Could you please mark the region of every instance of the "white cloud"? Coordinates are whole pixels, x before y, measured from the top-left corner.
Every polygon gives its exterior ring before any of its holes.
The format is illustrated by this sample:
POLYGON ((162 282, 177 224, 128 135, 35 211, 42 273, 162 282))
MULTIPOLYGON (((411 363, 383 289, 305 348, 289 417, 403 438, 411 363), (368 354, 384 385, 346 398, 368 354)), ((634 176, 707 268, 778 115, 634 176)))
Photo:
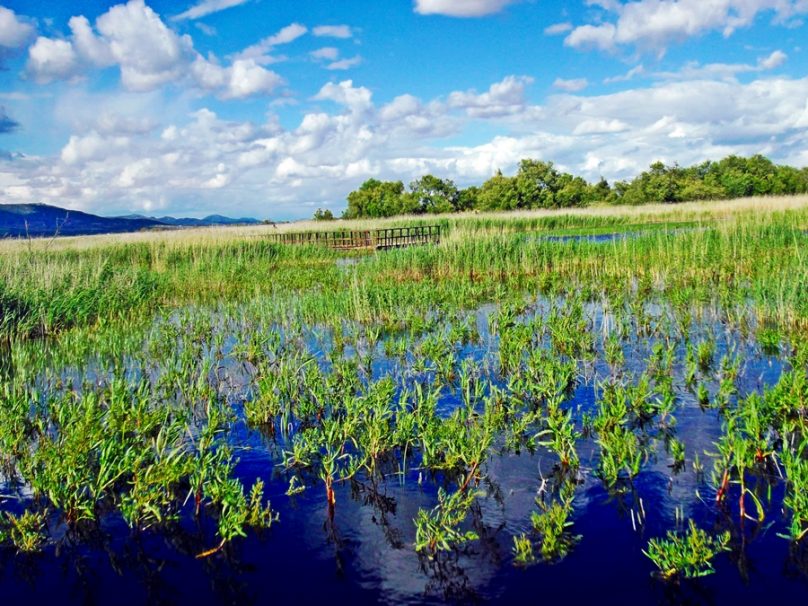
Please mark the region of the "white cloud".
POLYGON ((335 47, 325 47, 309 52, 309 57, 318 62, 325 62, 324 68, 332 71, 347 70, 362 63, 363 59, 359 54, 349 58, 340 58, 340 51, 335 47))
POLYGON ((228 83, 224 97, 241 98, 261 93, 269 94, 283 82, 282 78, 273 72, 267 70, 250 60, 236 60, 228 69, 228 83))
POLYGON ((630 126, 618 119, 586 119, 577 124, 573 130, 573 135, 601 134, 604 133, 615 133, 627 130, 630 126))
POLYGON ((553 83, 553 87, 569 92, 577 92, 584 89, 589 85, 588 80, 584 78, 572 79, 567 79, 557 78, 553 83))
POLYGON ((761 72, 775 69, 784 63, 787 59, 787 55, 779 50, 775 50, 770 55, 758 58, 755 64, 740 64, 714 63, 702 65, 695 61, 689 62, 679 70, 674 72, 658 72, 653 75, 657 78, 666 79, 691 80, 700 79, 734 79, 740 74, 761 72))
POLYGON ((60 79, 68 79, 77 75, 79 71, 79 61, 71 43, 63 40, 56 40, 43 37, 38 37, 35 43, 30 47, 27 68, 37 82, 44 83, 60 79))
POLYGON ((615 33, 616 29, 614 25, 610 23, 607 23, 595 26, 589 24, 576 27, 564 40, 564 45, 579 48, 594 48, 602 50, 611 50, 615 45, 615 33))
POLYGON ((21 19, 10 9, 0 6, 0 50, 4 49, 19 49, 26 45, 35 35, 35 28, 30 24, 21 19))
POLYGON ((86 135, 80 136, 72 136, 62 150, 60 157, 65 164, 71 165, 105 159, 109 155, 127 147, 129 143, 129 138, 117 136, 103 136, 93 131, 86 135))
POLYGON ((72 33, 72 45, 78 55, 91 64, 95 66, 103 67, 111 65, 115 63, 115 58, 108 42, 100 38, 95 35, 89 22, 85 16, 77 16, 70 19, 68 24, 72 33))
POLYGON ((457 92, 451 93, 448 98, 449 107, 465 109, 470 116, 477 117, 494 117, 508 115, 519 112, 525 105, 524 93, 526 86, 533 82, 532 78, 524 76, 508 76, 499 82, 492 84, 487 92, 479 94, 475 91, 457 92))
POLYGON ((594 48, 602 50, 611 50, 624 45, 633 45, 642 50, 663 53, 669 44, 705 34, 711 31, 718 31, 728 38, 735 30, 751 25, 759 14, 766 12, 773 13, 775 22, 784 23, 795 15, 808 12, 808 3, 802 0, 638 0, 631 2, 592 2, 615 16, 616 20, 582 25, 572 30, 565 40, 565 45, 577 48, 594 48))
POLYGON ((769 56, 758 60, 758 65, 761 69, 766 70, 774 69, 782 65, 787 59, 787 54, 779 50, 774 50, 769 56))
POLYGON ((120 66, 122 84, 130 90, 150 90, 182 78, 185 67, 194 53, 192 42, 189 36, 178 36, 163 23, 157 14, 141 0, 131 0, 127 4, 114 6, 106 13, 100 16, 95 24, 103 37, 115 62, 120 66))
POLYGON ((514 3, 517 0, 415 0, 415 12, 424 15, 442 15, 454 17, 478 17, 496 13, 500 11, 510 4, 514 3))
MULTIPOLYGON (((215 93, 224 98, 240 98, 253 95, 272 93, 283 81, 279 75, 259 65, 261 58, 238 55, 229 66, 221 66, 215 57, 204 58, 194 48, 190 36, 178 34, 169 28, 143 0, 131 0, 127 3, 114 6, 97 18, 95 26, 97 34, 84 16, 72 17, 69 22, 71 37, 65 40, 40 37, 30 49, 26 72, 38 82, 75 78, 95 68, 117 66, 120 71, 121 83, 126 90, 142 92, 155 90, 167 85, 184 85, 215 93)), ((293 24, 266 40, 273 43, 282 43, 301 35, 300 26, 293 24)))
POLYGON ((197 29, 207 36, 217 36, 217 31, 215 27, 209 25, 202 22, 196 22, 194 25, 197 29))
POLYGON ((303 36, 308 32, 308 28, 298 23, 292 23, 273 34, 248 47, 236 55, 237 58, 248 59, 252 59, 259 63, 267 63, 274 62, 270 54, 277 46, 290 43, 303 36))
POLYGON ((573 29, 572 23, 568 22, 561 22, 549 26, 544 29, 544 34, 552 36, 553 35, 557 35, 565 33, 573 29))
POLYGON ((313 59, 318 60, 323 60, 334 61, 338 59, 339 55, 339 50, 335 47, 324 47, 310 52, 309 54, 313 59))
POLYGON ((351 27, 347 25, 321 25, 313 28, 312 32, 315 37, 330 37, 342 39, 348 39, 352 37, 353 33, 351 27))
POLYGON ((293 23, 285 27, 275 34, 265 39, 264 42, 270 46, 275 46, 289 43, 306 34, 308 30, 305 26, 297 23, 293 23))
POLYGON ((805 164, 808 154, 808 80, 769 75, 747 83, 704 78, 667 80, 611 94, 591 95, 568 93, 553 95, 542 105, 529 104, 524 95, 528 79, 511 76, 491 85, 485 92, 457 91, 430 100, 403 93, 386 104, 375 105, 370 90, 350 80, 324 84, 315 97, 316 106, 304 113, 296 127, 283 128, 272 115, 262 124, 224 120, 209 109, 192 111, 181 104, 160 114, 152 108, 176 97, 159 93, 123 93, 119 100, 106 106, 77 95, 70 106, 85 108, 85 114, 71 122, 73 133, 55 157, 28 157, 0 163, 0 200, 37 200, 108 213, 150 208, 169 208, 172 213, 217 211, 228 214, 285 217, 312 214, 307 204, 343 206, 346 194, 370 176, 408 181, 427 172, 451 178, 462 185, 483 182, 499 168, 512 173, 522 157, 554 160, 559 167, 591 178, 631 178, 656 159, 686 165, 727 155, 763 153, 779 162, 805 164), (456 137, 483 119, 496 134, 458 145, 456 137), (452 145, 442 142, 452 134, 452 145))
POLYGON ((254 59, 236 59, 229 67, 223 67, 216 63, 198 56, 190 68, 198 86, 204 89, 212 91, 218 91, 223 98, 243 98, 258 94, 269 94, 284 82, 281 77, 257 64, 254 59))
POLYGON ((412 95, 406 94, 397 97, 387 105, 383 106, 380 112, 380 117, 385 121, 391 121, 398 120, 402 118, 420 113, 423 106, 419 99, 412 95))
POLYGON ((196 19, 243 4, 248 0, 202 0, 184 12, 179 14, 172 18, 174 20, 181 20, 196 19))
POLYGON ((606 84, 629 81, 638 76, 645 74, 645 70, 644 65, 640 64, 630 69, 623 74, 616 76, 606 78, 602 81, 606 84))
POLYGON ((346 70, 356 66, 362 63, 362 58, 359 54, 355 56, 350 58, 346 58, 329 63, 326 67, 326 69, 331 70, 346 70))
POLYGON ((321 89, 313 98, 316 100, 329 100, 349 108, 353 111, 363 111, 371 107, 371 99, 372 95, 369 89, 362 87, 354 87, 352 80, 346 80, 337 84, 333 83, 327 83, 321 89))

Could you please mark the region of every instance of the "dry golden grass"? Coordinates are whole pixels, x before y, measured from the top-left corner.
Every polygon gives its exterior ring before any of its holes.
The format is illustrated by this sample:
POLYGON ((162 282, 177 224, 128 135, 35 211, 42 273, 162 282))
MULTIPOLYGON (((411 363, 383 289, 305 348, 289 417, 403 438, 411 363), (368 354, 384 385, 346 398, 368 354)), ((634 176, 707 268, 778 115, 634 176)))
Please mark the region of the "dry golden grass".
POLYGON ((487 213, 471 212, 451 214, 400 216, 385 219, 317 221, 307 220, 274 225, 228 226, 197 228, 186 228, 118 234, 50 238, 0 240, 0 253, 18 253, 29 249, 34 251, 71 249, 78 250, 130 243, 166 244, 170 246, 215 246, 229 242, 291 232, 376 229, 413 222, 425 223, 448 220, 457 225, 482 219, 490 219, 500 221, 534 219, 569 216, 613 218, 625 218, 637 223, 649 223, 667 221, 718 221, 752 213, 766 214, 783 211, 808 209, 808 195, 776 197, 757 197, 718 201, 705 201, 673 204, 653 204, 638 206, 626 206, 594 205, 586 208, 525 210, 487 213))

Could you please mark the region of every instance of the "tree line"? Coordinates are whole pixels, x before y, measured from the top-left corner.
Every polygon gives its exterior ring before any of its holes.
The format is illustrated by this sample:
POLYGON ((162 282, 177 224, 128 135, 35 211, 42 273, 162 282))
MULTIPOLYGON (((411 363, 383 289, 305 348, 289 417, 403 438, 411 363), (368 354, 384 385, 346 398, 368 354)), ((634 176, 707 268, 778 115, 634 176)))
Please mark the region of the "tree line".
MULTIPOLYGON (((347 196, 348 206, 342 215, 344 219, 385 217, 402 214, 444 213, 471 210, 503 210, 577 207, 596 202, 615 204, 673 203, 685 201, 738 198, 749 196, 808 193, 808 167, 800 169, 775 163, 760 154, 747 158, 731 155, 719 161, 708 161, 688 167, 683 167, 656 162, 631 181, 620 181, 610 184, 604 179, 591 184, 581 177, 557 170, 553 162, 530 159, 522 159, 515 176, 505 176, 499 171, 480 186, 458 188, 453 181, 429 174, 412 181, 407 189, 402 181, 384 181, 369 179, 347 196)), ((318 209, 314 219, 327 220, 335 218, 331 211, 318 209)))

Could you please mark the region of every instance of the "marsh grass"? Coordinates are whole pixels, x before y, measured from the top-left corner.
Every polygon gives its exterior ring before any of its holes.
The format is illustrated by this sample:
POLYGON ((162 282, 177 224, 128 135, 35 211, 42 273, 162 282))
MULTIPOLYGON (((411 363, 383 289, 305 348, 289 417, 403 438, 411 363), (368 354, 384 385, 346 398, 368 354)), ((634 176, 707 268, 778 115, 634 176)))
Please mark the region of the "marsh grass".
POLYGON ((334 267, 336 253, 322 248, 276 245, 238 231, 204 232, 204 237, 193 238, 184 232, 112 239, 99 238, 73 241, 47 248, 5 242, 0 257, 0 336, 53 334, 65 329, 191 303, 204 304, 220 300, 241 300, 258 295, 288 296, 292 292, 307 292, 300 304, 305 315, 343 314, 359 320, 391 315, 402 306, 441 304, 468 307, 500 296, 503 290, 520 291, 537 288, 548 293, 579 290, 590 298, 620 296, 637 288, 652 289, 691 302, 719 299, 726 308, 754 299, 764 317, 805 327, 808 305, 804 233, 808 218, 804 199, 795 199, 704 205, 644 209, 644 214, 618 213, 611 209, 531 215, 486 215, 446 219, 447 236, 441 246, 408 248, 363 258, 347 275, 334 267), (571 229, 596 232, 648 220, 679 221, 695 216, 700 230, 650 229, 630 238, 605 243, 545 241, 531 237, 528 232, 571 229))

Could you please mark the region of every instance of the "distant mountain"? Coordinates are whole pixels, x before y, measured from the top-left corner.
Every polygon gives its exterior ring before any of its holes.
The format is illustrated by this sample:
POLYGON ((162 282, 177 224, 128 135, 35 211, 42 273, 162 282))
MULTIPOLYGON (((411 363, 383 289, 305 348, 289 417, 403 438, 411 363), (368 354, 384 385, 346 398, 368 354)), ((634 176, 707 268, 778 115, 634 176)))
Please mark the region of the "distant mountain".
POLYGON ((131 215, 116 217, 103 217, 79 211, 65 209, 45 204, 0 204, 0 238, 9 237, 37 237, 59 235, 64 236, 132 232, 150 229, 167 229, 179 227, 196 227, 228 225, 261 224, 259 220, 248 218, 233 219, 219 215, 211 215, 202 219, 165 217, 159 218, 131 215))
POLYGON ((0 237, 35 237, 59 235, 63 236, 130 232, 165 227, 161 222, 145 218, 116 218, 102 217, 79 211, 65 209, 43 204, 0 204, 0 237))
POLYGON ((250 225, 261 224, 262 221, 252 218, 231 218, 220 215, 210 215, 201 219, 193 218, 176 218, 171 216, 157 217, 148 217, 141 215, 127 215, 121 218, 147 219, 152 220, 165 225, 175 226, 190 227, 218 226, 237 225, 250 225))

